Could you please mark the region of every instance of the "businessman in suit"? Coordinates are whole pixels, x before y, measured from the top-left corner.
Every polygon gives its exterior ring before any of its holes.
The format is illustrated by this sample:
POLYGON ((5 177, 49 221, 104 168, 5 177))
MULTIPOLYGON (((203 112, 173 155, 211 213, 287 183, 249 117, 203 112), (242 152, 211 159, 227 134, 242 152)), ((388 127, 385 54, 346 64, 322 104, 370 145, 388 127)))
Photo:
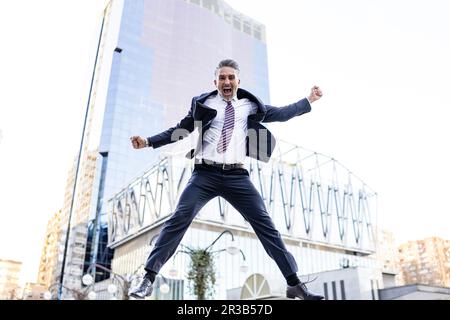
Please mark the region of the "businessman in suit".
POLYGON ((311 104, 322 97, 321 89, 314 85, 308 97, 284 107, 275 107, 263 104, 260 99, 244 89, 239 88, 239 67, 236 61, 228 59, 220 62, 215 71, 214 83, 217 90, 194 97, 188 114, 175 126, 157 135, 146 138, 135 136, 131 137, 132 146, 136 149, 147 147, 157 148, 179 140, 191 133, 197 127, 200 133, 196 148, 190 151, 187 156, 195 159, 195 166, 191 177, 180 197, 174 213, 164 224, 156 243, 145 264, 146 273, 137 285, 131 288, 129 292, 130 296, 141 299, 151 295, 155 278, 158 272, 174 253, 192 221, 198 212, 207 202, 215 197, 220 196, 229 202, 251 225, 268 254, 276 263, 288 283, 286 292, 287 298, 298 298, 308 300, 322 300, 322 296, 310 292, 297 276, 298 268, 294 257, 286 248, 281 237, 269 215, 260 194, 253 185, 243 164, 246 156, 265 162, 269 161, 276 142, 270 132, 260 122, 282 122, 311 111, 311 104))

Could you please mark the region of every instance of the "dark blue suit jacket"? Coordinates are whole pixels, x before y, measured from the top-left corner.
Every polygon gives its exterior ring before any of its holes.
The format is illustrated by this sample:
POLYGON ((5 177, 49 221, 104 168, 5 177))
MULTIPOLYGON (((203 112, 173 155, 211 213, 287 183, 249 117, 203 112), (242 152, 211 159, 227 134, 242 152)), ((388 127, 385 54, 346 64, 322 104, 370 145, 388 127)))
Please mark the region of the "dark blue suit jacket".
MULTIPOLYGON (((261 124, 261 122, 282 122, 311 111, 311 106, 306 98, 284 107, 275 107, 263 104, 260 99, 244 89, 239 88, 237 92, 238 99, 247 98, 256 104, 258 108, 257 113, 248 116, 248 129, 249 133, 247 137, 247 156, 266 162, 268 162, 275 147, 276 141, 270 131, 261 124)), ((203 135, 209 128, 213 119, 215 118, 217 111, 204 105, 205 101, 212 95, 216 95, 219 92, 216 90, 193 98, 189 112, 177 125, 161 133, 147 138, 153 148, 157 148, 177 141, 194 131, 195 127, 199 128, 201 133, 197 144, 197 148, 190 151, 186 156, 191 159, 199 152, 202 141, 203 135)))

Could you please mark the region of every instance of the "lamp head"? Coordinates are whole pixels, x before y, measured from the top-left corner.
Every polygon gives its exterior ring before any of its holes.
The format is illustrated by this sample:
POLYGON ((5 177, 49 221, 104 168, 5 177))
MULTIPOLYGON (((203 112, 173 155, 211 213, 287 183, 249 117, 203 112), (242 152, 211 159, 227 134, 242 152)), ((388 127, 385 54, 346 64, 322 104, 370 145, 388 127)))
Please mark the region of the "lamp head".
POLYGON ((95 291, 91 291, 90 293, 89 291, 88 298, 90 300, 95 300, 97 295, 95 291))
POLYGON ((113 294, 117 292, 117 286, 115 284, 111 283, 112 284, 108 285, 107 291, 111 294, 113 294))
POLYGON ((168 284, 164 283, 160 286, 160 289, 161 293, 166 294, 170 291, 170 288, 168 284))
POLYGON ((93 282, 93 277, 89 274, 85 274, 82 278, 82 283, 87 286, 91 285, 93 282))
POLYGON ((226 249, 229 254, 234 255, 238 253, 239 251, 239 249, 237 247, 233 246, 228 246, 227 249, 226 249))

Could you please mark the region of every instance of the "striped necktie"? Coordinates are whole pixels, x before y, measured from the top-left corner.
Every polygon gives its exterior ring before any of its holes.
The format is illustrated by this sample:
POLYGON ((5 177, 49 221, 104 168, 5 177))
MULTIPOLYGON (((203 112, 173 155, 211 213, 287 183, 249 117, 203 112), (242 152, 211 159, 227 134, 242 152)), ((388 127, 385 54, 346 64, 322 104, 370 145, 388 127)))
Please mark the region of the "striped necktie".
POLYGON ((227 105, 225 111, 225 118, 223 127, 222 131, 217 148, 218 153, 223 153, 226 151, 232 136, 233 131, 234 127, 235 115, 234 107, 232 106, 231 101, 227 101, 227 105))

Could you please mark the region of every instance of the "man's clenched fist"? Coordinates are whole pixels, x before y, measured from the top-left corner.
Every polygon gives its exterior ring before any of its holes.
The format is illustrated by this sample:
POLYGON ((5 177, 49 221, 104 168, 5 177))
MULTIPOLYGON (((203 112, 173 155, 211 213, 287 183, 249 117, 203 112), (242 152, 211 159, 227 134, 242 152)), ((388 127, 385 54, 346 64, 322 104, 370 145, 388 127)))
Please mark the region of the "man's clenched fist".
POLYGON ((311 103, 315 101, 320 99, 323 95, 323 94, 321 90, 318 86, 313 86, 311 90, 311 92, 308 98, 308 99, 311 103))
POLYGON ((132 136, 130 139, 132 143, 133 148, 138 149, 140 149, 146 147, 147 143, 146 139, 139 136, 132 136))

